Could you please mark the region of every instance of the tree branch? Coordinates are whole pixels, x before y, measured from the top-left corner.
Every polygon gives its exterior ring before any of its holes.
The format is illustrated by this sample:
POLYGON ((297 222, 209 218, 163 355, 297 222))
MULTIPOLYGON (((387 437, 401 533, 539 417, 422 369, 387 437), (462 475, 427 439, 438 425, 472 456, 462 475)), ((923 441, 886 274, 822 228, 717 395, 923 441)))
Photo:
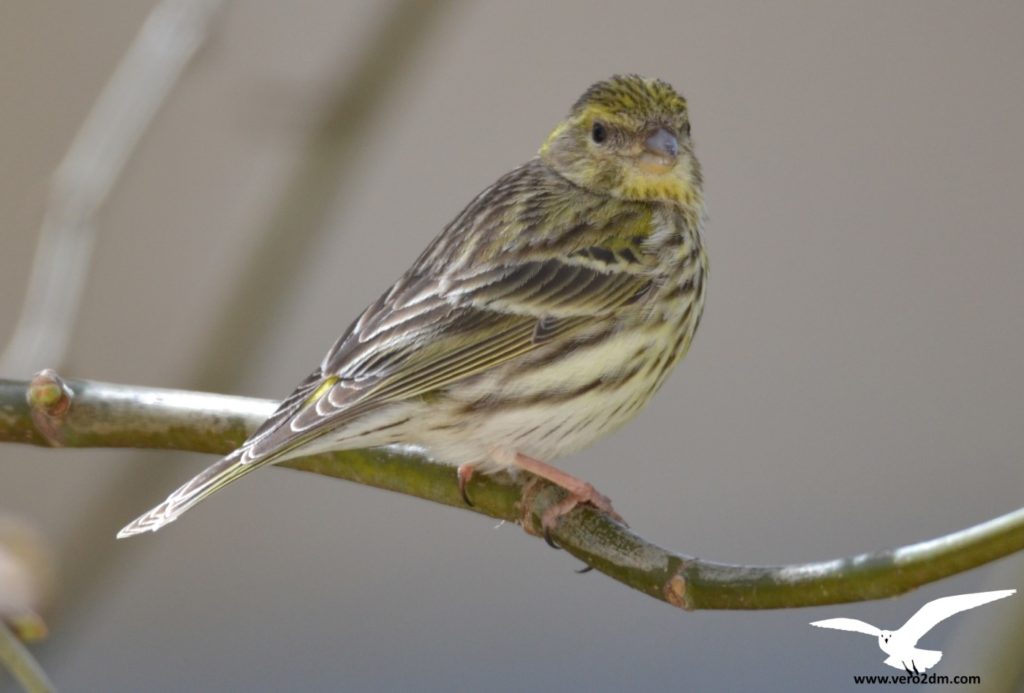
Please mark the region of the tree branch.
MULTIPOLYGON (((812 606, 890 597, 1024 549, 1024 508, 950 535, 908 546, 829 561, 783 566, 741 566, 716 563, 674 553, 648 542, 624 526, 588 507, 579 507, 564 517, 552 536, 565 550, 606 575, 646 594, 685 609, 760 609, 812 606)), ((135 447, 185 450, 224 454, 240 444, 274 409, 274 402, 239 397, 61 379, 52 371, 42 371, 31 382, 0 380, 0 441, 67 447, 135 447)), ((311 456, 283 462, 280 466, 326 475, 422 498, 520 524, 531 534, 538 534, 542 512, 563 497, 563 490, 525 474, 516 480, 505 474, 474 477, 470 489, 475 506, 469 509, 459 495, 454 467, 435 463, 411 453, 392 450, 358 450, 311 456)))
POLYGON ((203 43, 218 12, 222 0, 164 0, 153 9, 92 108, 52 178, 49 203, 42 224, 21 312, 8 344, 0 354, 0 374, 23 374, 31 372, 32 364, 58 364, 63 362, 87 276, 97 230, 95 219, 130 156, 189 62, 203 43))
POLYGON ((27 525, 15 518, 0 515, 0 666, 7 669, 24 690, 30 693, 52 691, 53 687, 42 668, 23 643, 37 642, 47 635, 47 625, 39 613, 51 602, 55 579, 52 554, 40 535, 27 525))
POLYGON ((27 693, 46 693, 55 690, 53 685, 42 668, 20 640, 4 622, 0 620, 0 663, 4 666, 27 693))

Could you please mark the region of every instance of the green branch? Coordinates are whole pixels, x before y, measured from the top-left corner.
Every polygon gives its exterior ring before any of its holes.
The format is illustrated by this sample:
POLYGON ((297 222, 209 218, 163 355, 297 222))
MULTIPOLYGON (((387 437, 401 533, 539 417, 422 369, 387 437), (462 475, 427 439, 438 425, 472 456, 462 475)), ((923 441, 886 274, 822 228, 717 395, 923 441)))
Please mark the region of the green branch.
POLYGON ((11 628, 0 619, 0 662, 27 693, 46 693, 56 690, 44 671, 11 628))
MULTIPOLYGON (((629 529, 589 507, 579 507, 564 517, 551 536, 560 546, 595 569, 639 591, 685 609, 757 609, 814 606, 894 596, 924 584, 985 564, 1024 548, 1024 508, 959 532, 913 545, 824 562, 783 566, 743 566, 715 563, 668 551, 643 539, 629 529)), ((224 454, 234 448, 274 409, 274 402, 239 397, 79 381, 64 381, 51 371, 43 371, 30 383, 0 379, 0 441, 49 446, 162 448, 224 454)), ((381 488, 521 524, 530 534, 538 534, 542 512, 563 497, 562 489, 524 474, 517 480, 503 474, 474 477, 469 489, 475 507, 467 508, 459 493, 454 468, 410 454, 384 450, 361 450, 323 454, 287 461, 283 466, 381 488)))

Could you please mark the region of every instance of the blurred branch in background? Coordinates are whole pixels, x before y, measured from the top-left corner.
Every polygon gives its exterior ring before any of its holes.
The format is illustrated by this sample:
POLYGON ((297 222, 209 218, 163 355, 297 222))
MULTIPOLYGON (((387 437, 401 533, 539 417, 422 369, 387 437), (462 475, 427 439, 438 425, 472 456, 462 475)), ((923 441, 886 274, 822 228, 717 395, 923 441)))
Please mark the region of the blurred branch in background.
POLYGON ((45 673, 22 643, 39 641, 47 635, 47 629, 41 614, 52 602, 55 582, 55 563, 52 553, 43 538, 26 523, 0 515, 0 663, 27 692, 54 690, 45 673))
POLYGON ((95 217, 117 181, 125 163, 194 54, 203 43, 222 0, 162 0, 150 14, 124 56, 73 141, 71 147, 53 175, 48 206, 42 224, 22 308, 12 335, 0 358, 0 374, 26 375, 46 365, 59 366, 63 363, 89 266, 96 235, 95 217))
MULTIPOLYGON (((685 609, 758 609, 802 607, 874 599, 897 595, 924 584, 970 569, 1024 549, 1024 508, 970 528, 918 544, 822 562, 784 566, 739 566, 715 563, 671 552, 648 542, 605 515, 587 507, 578 507, 565 517, 551 535, 561 547, 604 574, 646 594, 685 609)), ((273 411, 274 402, 237 397, 79 381, 64 381, 50 370, 39 373, 31 383, 0 380, 0 441, 71 447, 151 447, 225 453, 233 449, 273 411)), ((294 459, 279 465, 345 479, 520 523, 530 534, 536 534, 544 511, 565 497, 562 489, 535 478, 512 480, 507 474, 480 478, 472 483, 473 509, 461 499, 454 467, 387 450, 356 450, 294 459)))
POLYGON ((348 181, 359 174, 361 147, 401 81, 441 15, 454 2, 423 2, 419 0, 400 0, 392 6, 367 42, 356 63, 339 66, 337 84, 324 85, 324 106, 305 143, 300 163, 263 228, 253 232, 246 266, 223 309, 204 351, 206 359, 197 367, 196 387, 231 390, 244 381, 252 346, 274 325, 274 316, 290 305, 291 292, 308 279, 303 267, 319 241, 328 230, 327 216, 345 195, 348 181))
MULTIPOLYGON (((454 2, 423 2, 419 0, 398 0, 390 5, 381 4, 383 17, 353 66, 349 60, 337 70, 338 78, 326 85, 323 112, 307 137, 299 163, 266 224, 254 230, 238 253, 247 256, 238 281, 219 313, 192 380, 192 387, 234 389, 242 386, 256 345, 275 324, 275 316, 288 305, 294 291, 307 278, 301 267, 326 230, 325 218, 344 194, 347 180, 358 173, 360 144, 377 122, 379 116, 441 16, 454 2)), ((48 648, 75 650, 75 629, 90 622, 94 591, 106 583, 112 571, 123 571, 132 557, 142 556, 141 552, 121 552, 114 561, 115 542, 96 545, 95 538, 115 518, 137 511, 133 499, 154 494, 168 486, 180 471, 175 463, 156 467, 136 462, 101 495, 93 499, 61 549, 67 568, 64 581, 67 591, 77 596, 61 607, 61 638, 48 643, 48 648)), ((44 655, 57 657, 61 654, 49 651, 44 655)))
POLYGON ((42 693, 55 690, 42 668, 8 626, 0 621, 0 662, 27 693, 42 693))

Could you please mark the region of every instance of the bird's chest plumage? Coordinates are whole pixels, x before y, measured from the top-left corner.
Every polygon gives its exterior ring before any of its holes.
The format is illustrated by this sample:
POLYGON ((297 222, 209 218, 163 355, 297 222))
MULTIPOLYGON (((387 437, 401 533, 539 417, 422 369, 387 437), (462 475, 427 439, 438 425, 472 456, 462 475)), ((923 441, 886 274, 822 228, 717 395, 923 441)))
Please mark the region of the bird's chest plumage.
POLYGON ((658 335, 656 340, 661 352, 653 357, 651 367, 658 372, 655 389, 661 385, 671 368, 686 354, 700 321, 703 311, 709 267, 700 229, 701 220, 696 213, 689 216, 677 211, 662 222, 662 227, 652 234, 651 243, 656 244, 661 257, 660 265, 665 269, 657 290, 649 301, 652 308, 645 320, 644 327, 658 335))
POLYGON ((467 422, 456 431, 449 424, 435 435, 425 421, 424 443, 438 457, 456 464, 485 462, 493 457, 487 451, 499 448, 518 452, 543 460, 552 460, 578 450, 633 418, 663 383, 674 365, 685 355, 698 324, 703 306, 707 261, 698 231, 679 217, 666 214, 651 233, 645 252, 660 254, 650 292, 614 320, 599 323, 566 342, 556 344, 452 387, 436 411, 439 420, 467 422))

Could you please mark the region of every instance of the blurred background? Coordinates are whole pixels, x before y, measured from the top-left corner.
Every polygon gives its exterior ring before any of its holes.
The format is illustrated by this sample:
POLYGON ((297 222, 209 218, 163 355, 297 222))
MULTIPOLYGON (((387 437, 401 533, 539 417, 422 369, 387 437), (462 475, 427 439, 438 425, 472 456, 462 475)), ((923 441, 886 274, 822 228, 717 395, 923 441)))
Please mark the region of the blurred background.
MULTIPOLYGON (((690 101, 694 140, 706 174, 712 276, 704 321, 690 355, 637 421, 562 465, 605 491, 638 532, 661 545, 717 561, 772 564, 837 557, 936 537, 1017 508, 1024 492, 1024 173, 1023 4, 1008 2, 640 2, 249 1, 226 4, 144 135, 96 218, 96 241, 61 372, 73 377, 280 398, 311 369, 340 331, 408 266, 427 242, 484 186, 526 159, 589 83, 617 72, 642 72, 674 83, 690 101)), ((773 612, 680 612, 596 574, 576 575, 577 562, 510 526, 425 502, 286 469, 255 474, 160 534, 115 543, 114 532, 213 458, 155 451, 47 450, 5 444, 0 447, 0 512, 18 516, 48 536, 59 556, 61 578, 48 641, 33 649, 59 687, 75 691, 294 690, 853 690, 852 674, 891 673, 871 638, 808 628, 809 621, 845 615, 895 629, 930 598, 983 589, 1024 588, 1024 557, 1016 557, 884 602, 773 612)), ((11 337, 24 297, 53 172, 155 1, 6 2, 0 8, 0 346, 11 337)), ((942 623, 920 645, 947 651, 937 674, 981 674, 985 690, 1023 690, 1024 595, 942 623)))

